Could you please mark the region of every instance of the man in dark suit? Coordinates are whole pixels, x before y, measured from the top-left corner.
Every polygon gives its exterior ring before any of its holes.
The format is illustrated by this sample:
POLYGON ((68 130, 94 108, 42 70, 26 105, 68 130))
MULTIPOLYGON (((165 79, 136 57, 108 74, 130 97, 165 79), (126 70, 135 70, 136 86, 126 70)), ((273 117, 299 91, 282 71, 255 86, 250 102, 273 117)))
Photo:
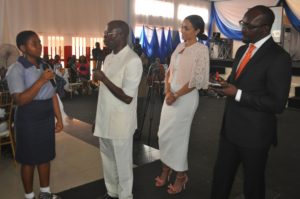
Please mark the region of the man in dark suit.
POLYGON ((265 169, 269 150, 271 145, 276 145, 277 141, 276 130, 276 114, 281 113, 285 107, 289 92, 291 77, 291 60, 289 54, 274 42, 271 36, 270 32, 274 19, 274 13, 267 7, 259 5, 249 9, 240 22, 242 28, 243 40, 246 45, 241 46, 238 50, 235 57, 231 73, 226 83, 221 83, 222 87, 215 90, 219 93, 227 96, 220 139, 218 154, 214 170, 214 174, 211 195, 211 199, 228 199, 236 172, 240 163, 242 162, 244 178, 244 195, 246 199, 265 199, 265 169))

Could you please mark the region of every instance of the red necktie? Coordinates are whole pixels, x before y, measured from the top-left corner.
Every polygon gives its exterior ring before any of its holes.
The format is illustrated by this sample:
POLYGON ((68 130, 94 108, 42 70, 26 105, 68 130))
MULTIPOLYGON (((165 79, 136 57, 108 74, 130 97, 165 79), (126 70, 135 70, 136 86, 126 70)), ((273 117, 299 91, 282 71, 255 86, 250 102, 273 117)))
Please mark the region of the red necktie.
POLYGON ((243 70, 245 66, 249 61, 252 55, 253 50, 255 49, 255 45, 254 44, 250 44, 250 45, 247 52, 246 53, 242 61, 241 61, 239 66, 236 72, 235 79, 237 79, 243 70))

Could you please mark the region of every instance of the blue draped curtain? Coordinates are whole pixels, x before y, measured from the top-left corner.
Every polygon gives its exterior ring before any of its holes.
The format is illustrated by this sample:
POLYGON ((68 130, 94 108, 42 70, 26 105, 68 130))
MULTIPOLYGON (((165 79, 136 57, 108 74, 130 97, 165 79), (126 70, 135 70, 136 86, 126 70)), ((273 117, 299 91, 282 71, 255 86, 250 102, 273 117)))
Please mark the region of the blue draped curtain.
POLYGON ((278 2, 280 3, 282 2, 287 16, 289 20, 295 29, 299 32, 300 32, 300 21, 297 17, 289 7, 286 2, 285 0, 278 2))
POLYGON ((140 37, 140 43, 143 49, 144 53, 147 57, 150 57, 151 51, 150 46, 145 32, 145 28, 143 25, 142 31, 140 37))
POLYGON ((172 40, 172 36, 170 28, 169 27, 168 34, 166 43, 167 49, 167 55, 170 56, 173 51, 172 40))
POLYGON ((151 41, 150 44, 150 49, 149 49, 151 53, 150 52, 150 56, 149 56, 151 60, 153 60, 158 57, 160 57, 160 49, 158 39, 156 28, 154 26, 154 28, 151 41))
POLYGON ((167 56, 168 51, 167 48, 168 47, 166 41, 164 30, 164 28, 162 28, 161 38, 160 45, 160 57, 161 63, 164 63, 165 61, 165 59, 167 56))
POLYGON ((160 41, 160 45, 159 46, 159 42, 156 28, 153 29, 153 33, 152 36, 151 41, 149 44, 147 37, 145 29, 144 25, 143 27, 140 38, 140 43, 143 49, 143 51, 146 55, 152 62, 156 57, 160 57, 161 63, 165 63, 165 58, 169 57, 180 41, 179 31, 174 31, 173 40, 172 37, 172 32, 169 27, 167 39, 166 39, 164 31, 163 27, 162 30, 160 41))
POLYGON ((207 36, 211 37, 212 30, 212 26, 214 19, 216 23, 219 29, 227 38, 237 40, 242 40, 242 35, 241 31, 231 29, 224 24, 221 20, 215 8, 214 2, 212 2, 211 6, 211 10, 210 21, 208 34, 210 34, 207 36))
MULTIPOLYGON (((217 26, 222 33, 227 37, 231 39, 237 40, 241 40, 242 38, 242 36, 241 31, 231 29, 224 24, 220 18, 218 13, 215 7, 215 3, 213 1, 211 4, 211 10, 209 26, 208 35, 211 39, 212 31, 212 26, 214 21, 215 21, 217 26)), ((277 4, 277 6, 278 6, 282 5, 284 8, 287 16, 294 28, 299 32, 300 32, 300 19, 298 19, 298 18, 289 7, 285 0, 279 0, 277 4)))
POLYGON ((180 39, 179 31, 175 30, 173 31, 174 35, 172 43, 172 48, 173 46, 172 50, 174 51, 179 43, 181 42, 180 39))
POLYGON ((135 42, 135 36, 132 28, 130 28, 130 34, 129 41, 130 39, 129 44, 134 44, 135 42))

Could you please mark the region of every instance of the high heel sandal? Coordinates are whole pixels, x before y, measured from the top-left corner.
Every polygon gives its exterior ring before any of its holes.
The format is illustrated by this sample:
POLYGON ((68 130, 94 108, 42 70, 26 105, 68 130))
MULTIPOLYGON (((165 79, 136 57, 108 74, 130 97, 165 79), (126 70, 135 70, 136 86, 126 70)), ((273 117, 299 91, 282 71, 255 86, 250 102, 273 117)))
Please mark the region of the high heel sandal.
POLYGON ((175 180, 174 184, 170 184, 168 187, 168 190, 167 190, 169 194, 176 194, 181 193, 184 189, 185 191, 186 184, 188 181, 188 177, 185 173, 183 176, 176 176, 176 180, 175 180))
POLYGON ((165 178, 164 179, 160 177, 162 176, 157 176, 155 179, 155 185, 156 187, 160 187, 164 186, 167 182, 169 182, 171 174, 172 174, 172 169, 168 168, 169 169, 163 169, 163 172, 166 172, 167 174, 165 178))

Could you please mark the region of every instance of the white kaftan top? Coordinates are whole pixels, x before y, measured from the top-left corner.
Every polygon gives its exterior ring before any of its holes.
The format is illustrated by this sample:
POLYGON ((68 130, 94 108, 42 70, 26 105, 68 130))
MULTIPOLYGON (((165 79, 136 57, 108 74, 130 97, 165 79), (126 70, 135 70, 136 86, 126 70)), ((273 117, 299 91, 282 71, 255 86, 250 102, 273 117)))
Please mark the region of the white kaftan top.
POLYGON ((103 71, 109 80, 124 91, 126 95, 130 96, 133 98, 130 104, 127 104, 115 97, 103 83, 100 84, 96 116, 94 135, 102 138, 115 139, 126 139, 133 135, 134 131, 137 127, 137 115, 136 111, 137 107, 137 98, 138 88, 141 78, 143 70, 141 60, 133 50, 131 50, 129 46, 125 46, 119 53, 115 54, 112 53, 106 57, 103 67, 103 71))

